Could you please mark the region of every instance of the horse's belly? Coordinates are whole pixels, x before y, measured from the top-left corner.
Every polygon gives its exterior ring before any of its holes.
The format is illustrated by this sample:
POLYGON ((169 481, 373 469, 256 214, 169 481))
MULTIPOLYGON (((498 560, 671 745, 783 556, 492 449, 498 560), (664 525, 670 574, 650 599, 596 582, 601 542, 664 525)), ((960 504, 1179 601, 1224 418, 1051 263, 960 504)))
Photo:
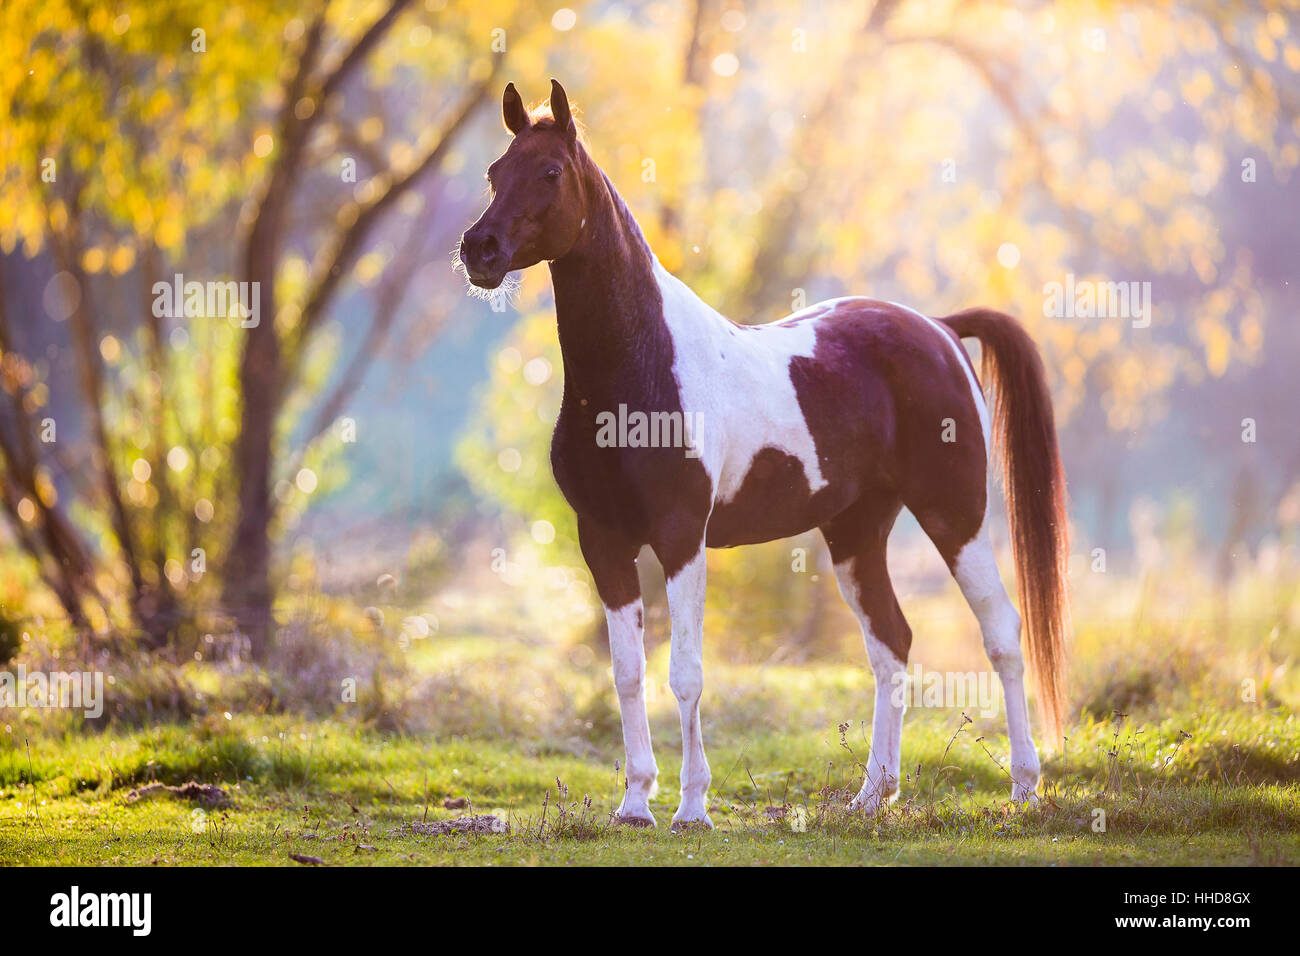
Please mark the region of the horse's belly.
POLYGON ((850 504, 855 493, 849 483, 820 485, 817 491, 811 490, 803 462, 797 457, 770 445, 762 449, 753 457, 736 491, 724 500, 716 501, 707 527, 706 544, 710 547, 726 547, 763 542, 800 534, 821 525, 850 504))

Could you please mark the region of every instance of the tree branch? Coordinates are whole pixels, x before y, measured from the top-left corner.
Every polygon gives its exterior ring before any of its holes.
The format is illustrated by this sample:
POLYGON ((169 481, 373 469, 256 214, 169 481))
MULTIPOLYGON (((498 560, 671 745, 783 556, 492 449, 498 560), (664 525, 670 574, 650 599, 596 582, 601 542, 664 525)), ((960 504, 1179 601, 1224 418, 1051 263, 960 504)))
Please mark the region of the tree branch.
POLYGON ((353 71, 361 64, 372 49, 380 42, 396 20, 410 4, 411 0, 393 0, 390 6, 355 43, 320 85, 317 109, 313 116, 317 115, 330 95, 338 90, 353 71))
MULTIPOLYGON (((57 570, 57 580, 45 574, 47 581, 63 603, 74 623, 79 626, 86 622, 80 606, 80 596, 85 592, 103 603, 94 582, 93 570, 88 550, 78 534, 55 503, 47 501, 38 489, 37 472, 39 457, 34 437, 34 425, 25 405, 29 393, 14 371, 8 392, 15 423, 16 440, 10 440, 0 428, 0 454, 6 466, 6 495, 10 496, 15 487, 36 506, 40 519, 39 526, 49 555, 57 570)), ((0 269, 0 354, 6 363, 18 360, 8 319, 3 269, 0 269)), ((20 539, 31 555, 40 563, 42 552, 25 527, 20 530, 20 539)), ((10 502, 14 518, 19 521, 15 500, 10 502)))
MULTIPOLYGON (((438 167, 459 134, 487 95, 495 79, 500 62, 499 58, 494 60, 493 68, 489 75, 466 94, 433 145, 418 163, 390 185, 383 194, 362 208, 352 223, 326 254, 326 264, 317 271, 317 278, 305 300, 291 357, 287 363, 291 369, 296 369, 308 340, 328 312, 328 308, 342 281, 350 272, 370 231, 386 210, 427 173, 438 167)), ((285 380, 290 383, 295 377, 292 371, 285 380)))
POLYGON ((401 255, 385 272, 383 283, 379 291, 370 326, 363 341, 354 354, 330 395, 322 405, 308 430, 306 440, 290 460, 285 473, 291 475, 296 473, 311 446, 336 420, 346 403, 356 392, 390 332, 407 292, 412 277, 424 260, 424 252, 436 218, 437 204, 430 203, 409 229, 405 241, 400 245, 401 255))
POLYGON ((67 230, 61 233, 50 226, 51 244, 61 268, 72 275, 80 291, 78 303, 71 316, 72 337, 80 387, 95 449, 96 469, 100 474, 102 491, 109 506, 110 518, 121 553, 131 578, 137 614, 145 589, 130 518, 121 495, 119 482, 112 458, 112 448, 102 408, 105 390, 94 316, 89 305, 92 298, 88 277, 81 266, 81 253, 79 196, 74 196, 68 204, 70 210, 67 230))

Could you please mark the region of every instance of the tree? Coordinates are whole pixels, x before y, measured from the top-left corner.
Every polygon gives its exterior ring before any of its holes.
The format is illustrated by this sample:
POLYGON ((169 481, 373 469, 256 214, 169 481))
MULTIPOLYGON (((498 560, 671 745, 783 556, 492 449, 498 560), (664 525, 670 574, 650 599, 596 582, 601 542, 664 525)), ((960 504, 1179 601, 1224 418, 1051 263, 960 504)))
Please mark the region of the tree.
MULTIPOLYGON (((255 655, 264 648, 271 624, 270 531, 274 513, 272 478, 276 418, 286 392, 292 386, 304 352, 328 315, 343 282, 361 256, 372 230, 397 201, 440 163, 493 86, 501 56, 492 56, 484 75, 468 88, 432 136, 425 135, 413 159, 399 168, 389 165, 374 170, 370 182, 376 184, 367 198, 342 210, 337 227, 315 241, 318 265, 285 336, 279 327, 280 312, 275 292, 283 258, 287 212, 307 162, 313 134, 331 104, 410 5, 409 0, 394 0, 330 68, 318 66, 327 33, 326 8, 322 7, 303 35, 296 65, 284 91, 271 162, 241 256, 244 276, 260 294, 262 315, 276 317, 248 330, 240 364, 242 404, 240 435, 234 455, 239 479, 239 515, 226 566, 225 601, 252 639, 255 655)), ((388 328, 401 296, 389 295, 371 317, 371 327, 381 335, 388 328)), ((359 369, 346 378, 343 388, 353 387, 361 374, 359 369)), ((327 408, 339 405, 340 398, 327 399, 327 408)))
POLYGON ((21 301, 23 315, 0 308, 8 401, 0 427, 4 504, 16 537, 75 624, 112 626, 120 611, 157 646, 177 624, 218 597, 260 655, 270 635, 273 594, 272 541, 319 483, 314 470, 339 451, 330 430, 405 309, 405 292, 421 255, 448 234, 431 184, 491 92, 505 56, 536 68, 538 42, 528 40, 533 15, 507 3, 446 5, 342 0, 244 6, 197 1, 177 13, 150 2, 91 9, 78 2, 20 2, 4 6, 0 96, 10 105, 0 186, 0 303, 21 301), (49 345, 74 354, 84 463, 71 460, 63 446, 35 443, 37 409, 49 399, 48 363, 31 356, 49 345), (363 346, 337 369, 334 322, 343 304, 363 346), (55 333, 34 325, 32 285, 45 284, 43 311, 62 326, 55 333), (81 518, 73 523, 55 489, 73 493, 81 518), (203 287, 232 290, 205 314, 203 287), (188 311, 190 279, 199 284, 198 317, 188 311))

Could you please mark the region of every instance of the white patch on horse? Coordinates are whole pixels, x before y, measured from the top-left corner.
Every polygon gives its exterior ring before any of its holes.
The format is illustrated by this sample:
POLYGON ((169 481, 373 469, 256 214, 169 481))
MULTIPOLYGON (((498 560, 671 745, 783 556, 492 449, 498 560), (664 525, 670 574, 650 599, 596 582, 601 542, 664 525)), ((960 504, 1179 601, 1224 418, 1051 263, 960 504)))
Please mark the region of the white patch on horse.
POLYGON ((940 335, 957 356, 958 361, 968 381, 984 436, 986 451, 991 447, 991 423, 987 405, 978 381, 974 373, 968 356, 960 342, 954 340, 945 328, 933 319, 908 306, 895 302, 888 303, 924 320, 940 335))
POLYGON ((625 768, 626 789, 618 811, 619 820, 635 824, 654 825, 654 818, 648 804, 656 791, 658 770, 652 747, 644 694, 644 682, 646 666, 643 633, 643 606, 641 598, 620 608, 606 610, 614 683, 619 702, 627 764, 625 768))
MULTIPOLYGON (((674 371, 684 412, 698 423, 699 435, 693 436, 700 458, 714 486, 714 504, 728 503, 738 493, 756 455, 765 447, 775 447, 799 460, 812 493, 826 486, 814 440, 802 412, 790 373, 790 362, 797 357, 812 357, 817 341, 813 322, 788 324, 791 317, 743 331, 702 301, 690 288, 668 272, 655 260, 654 273, 663 301, 664 316, 674 347, 674 371)), ((827 309, 826 302, 798 314, 827 309)))

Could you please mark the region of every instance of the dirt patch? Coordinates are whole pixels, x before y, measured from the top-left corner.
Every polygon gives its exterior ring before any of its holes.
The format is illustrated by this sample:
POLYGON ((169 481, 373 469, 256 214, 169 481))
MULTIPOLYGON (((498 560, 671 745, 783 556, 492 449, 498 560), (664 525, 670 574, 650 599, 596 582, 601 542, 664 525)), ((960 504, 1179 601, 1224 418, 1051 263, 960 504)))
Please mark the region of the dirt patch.
POLYGON ((221 808, 230 806, 232 801, 228 793, 221 787, 214 785, 206 785, 190 781, 178 786, 172 786, 159 783, 154 783, 131 790, 126 795, 126 802, 135 802, 147 798, 168 797, 193 801, 210 807, 221 808))
POLYGON ((504 834, 510 831, 508 822, 492 815, 479 815, 475 816, 464 816, 449 820, 410 823, 389 831, 389 836, 401 836, 414 834, 425 835, 484 834, 504 834))

